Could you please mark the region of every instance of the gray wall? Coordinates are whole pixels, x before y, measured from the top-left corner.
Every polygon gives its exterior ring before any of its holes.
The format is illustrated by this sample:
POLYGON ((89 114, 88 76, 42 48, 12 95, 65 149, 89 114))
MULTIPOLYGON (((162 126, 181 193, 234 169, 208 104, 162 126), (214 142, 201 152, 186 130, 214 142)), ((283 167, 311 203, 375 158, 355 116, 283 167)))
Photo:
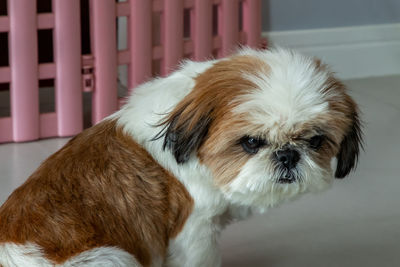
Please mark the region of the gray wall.
POLYGON ((263 31, 278 31, 306 29, 353 26, 358 25, 380 24, 389 23, 400 23, 400 0, 262 0, 262 25, 263 31))

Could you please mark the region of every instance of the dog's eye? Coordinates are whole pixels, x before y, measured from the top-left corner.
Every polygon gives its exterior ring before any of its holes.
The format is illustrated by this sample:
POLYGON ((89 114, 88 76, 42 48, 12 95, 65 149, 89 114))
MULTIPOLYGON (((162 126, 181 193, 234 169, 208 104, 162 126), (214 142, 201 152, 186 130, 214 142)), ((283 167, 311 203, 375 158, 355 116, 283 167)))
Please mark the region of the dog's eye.
POLYGON ((251 154, 255 154, 258 152, 259 148, 265 145, 266 144, 265 140, 255 137, 247 136, 243 136, 245 137, 241 138, 240 143, 243 148, 246 152, 251 154))
POLYGON ((323 135, 317 135, 315 136, 314 136, 310 139, 308 140, 309 144, 309 145, 311 148, 316 150, 320 148, 321 147, 323 142, 325 138, 323 135))

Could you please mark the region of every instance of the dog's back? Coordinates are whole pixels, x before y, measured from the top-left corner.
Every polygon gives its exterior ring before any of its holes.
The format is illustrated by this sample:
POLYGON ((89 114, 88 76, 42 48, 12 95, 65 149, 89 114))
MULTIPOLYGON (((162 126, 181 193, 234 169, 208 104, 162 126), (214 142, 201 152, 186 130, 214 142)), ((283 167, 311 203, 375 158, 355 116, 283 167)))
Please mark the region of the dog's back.
POLYGON ((153 256, 161 256, 165 253, 169 238, 182 226, 190 210, 175 209, 171 211, 170 206, 179 207, 181 202, 190 202, 190 197, 179 182, 153 160, 147 152, 118 129, 113 120, 107 120, 85 131, 70 141, 66 146, 46 160, 30 178, 12 194, 0 209, 0 264, 6 266, 51 265, 55 263, 64 263, 73 257, 88 264, 92 258, 96 263, 103 252, 112 255, 125 255, 125 257, 114 256, 118 264, 121 259, 134 261, 132 254, 143 265, 149 265, 153 256), (123 249, 118 253, 109 253, 116 248, 123 249))

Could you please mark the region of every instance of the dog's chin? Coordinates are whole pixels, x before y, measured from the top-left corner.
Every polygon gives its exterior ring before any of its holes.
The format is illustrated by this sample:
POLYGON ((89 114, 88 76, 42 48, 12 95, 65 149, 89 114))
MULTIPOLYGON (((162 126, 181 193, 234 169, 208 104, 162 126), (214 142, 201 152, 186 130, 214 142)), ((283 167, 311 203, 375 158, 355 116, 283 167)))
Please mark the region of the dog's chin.
POLYGON ((296 182, 298 182, 302 180, 301 177, 297 177, 297 176, 294 172, 286 170, 282 171, 284 172, 279 172, 281 173, 276 180, 276 183, 281 184, 292 184, 296 182))
POLYGON ((292 184, 296 182, 296 179, 295 178, 287 177, 289 178, 285 177, 280 177, 277 181, 278 184, 292 184))
POLYGON ((301 168, 296 168, 298 167, 289 170, 289 169, 284 168, 280 167, 277 167, 275 172, 274 174, 275 180, 277 184, 292 184, 304 181, 305 180, 304 175, 304 174, 301 170, 301 168))
POLYGON ((332 171, 330 170, 319 168, 315 168, 315 169, 303 170, 303 172, 298 171, 294 173, 279 174, 275 173, 268 177, 264 176, 242 177, 238 177, 239 179, 234 181, 223 190, 224 194, 233 202, 242 205, 253 207, 262 211, 269 207, 277 206, 282 203, 294 200, 305 193, 310 192, 317 193, 325 190, 329 188, 333 179, 332 171), (248 182, 253 179, 253 183, 248 182))

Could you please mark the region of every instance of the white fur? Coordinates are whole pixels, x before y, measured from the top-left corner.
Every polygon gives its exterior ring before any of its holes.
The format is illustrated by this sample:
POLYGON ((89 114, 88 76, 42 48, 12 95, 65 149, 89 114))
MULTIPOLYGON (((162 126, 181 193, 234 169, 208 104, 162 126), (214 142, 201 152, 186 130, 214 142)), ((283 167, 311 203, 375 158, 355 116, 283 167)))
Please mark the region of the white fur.
MULTIPOLYGON (((220 266, 221 261, 217 246, 217 239, 222 229, 231 219, 248 217, 252 208, 262 212, 268 207, 293 198, 307 191, 317 191, 327 187, 332 179, 332 173, 317 166, 308 157, 304 157, 299 164, 304 173, 302 173, 304 182, 282 185, 274 183, 272 170, 264 169, 269 164, 259 164, 263 157, 262 153, 247 162, 233 182, 223 189, 216 187, 211 173, 205 166, 201 165, 195 155, 185 164, 178 164, 170 151, 161 149, 163 140, 150 141, 161 129, 155 126, 170 111, 193 89, 195 76, 213 65, 217 60, 200 63, 186 61, 178 71, 166 78, 157 79, 136 88, 127 105, 113 117, 118 119, 118 124, 151 154, 162 166, 172 172, 184 185, 194 200, 194 209, 184 226, 183 230, 175 239, 170 241, 166 266, 220 266)), ((324 95, 320 93, 321 86, 328 77, 328 73, 320 73, 315 70, 311 59, 295 53, 280 49, 273 51, 257 51, 250 49, 244 49, 239 53, 249 55, 265 61, 271 68, 272 72, 267 76, 263 73, 245 76, 260 88, 255 93, 238 100, 244 103, 237 108, 236 112, 253 111, 251 119, 264 124, 267 129, 275 123, 287 122, 283 125, 289 129, 298 123, 310 119, 318 113, 327 112, 327 105, 324 95), (266 113, 269 119, 265 121, 266 113)))
MULTIPOLYGON (((195 83, 194 78, 219 60, 200 63, 185 61, 179 70, 168 77, 156 79, 136 88, 125 106, 119 111, 109 117, 117 120, 118 125, 136 141, 146 149, 159 164, 172 173, 187 189, 194 201, 194 207, 181 232, 169 244, 166 262, 160 263, 158 257, 152 264, 158 266, 220 266, 221 260, 218 252, 217 241, 222 228, 234 219, 243 219, 249 216, 252 210, 264 211, 268 207, 275 205, 309 191, 317 191, 327 187, 332 179, 332 172, 319 167, 304 152, 298 165, 302 183, 284 184, 274 183, 278 175, 270 167, 267 149, 253 156, 242 168, 238 176, 233 179, 231 183, 222 188, 215 185, 215 180, 210 170, 199 162, 194 154, 185 164, 178 164, 170 151, 163 149, 163 139, 152 140, 162 129, 156 125, 193 89, 195 83)), ((271 68, 271 72, 267 75, 260 73, 253 75, 246 74, 245 78, 250 79, 258 88, 255 92, 236 100, 241 103, 234 112, 240 113, 249 112, 249 119, 265 126, 269 133, 269 138, 278 142, 281 134, 290 129, 300 122, 311 119, 318 113, 327 112, 326 96, 321 93, 321 86, 328 77, 328 73, 316 72, 310 59, 286 50, 262 51, 243 49, 240 54, 249 55, 265 61, 271 68)), ((101 266, 107 259, 115 264, 110 266, 139 266, 132 256, 125 252, 115 248, 98 248, 83 253, 67 261, 63 266, 75 266, 91 263, 87 266, 101 266)), ((52 266, 50 262, 46 261, 37 247, 29 244, 22 246, 4 243, 0 248, 0 263, 6 266, 52 266)))
POLYGON ((285 134, 305 122, 313 119, 318 115, 329 113, 327 98, 332 96, 324 93, 325 83, 329 76, 329 71, 317 70, 313 59, 291 51, 278 48, 271 51, 258 51, 250 49, 241 50, 240 54, 253 56, 266 62, 270 68, 268 73, 259 72, 252 74, 242 74, 257 86, 256 90, 235 100, 241 103, 234 110, 238 115, 243 114, 248 115, 248 120, 258 125, 264 125, 260 130, 262 134, 267 132, 267 139, 271 148, 261 150, 248 161, 235 179, 223 189, 225 194, 232 202, 255 206, 260 210, 294 198, 306 192, 323 190, 327 188, 333 179, 332 171, 324 169, 315 164, 306 153, 303 153, 296 169, 302 181, 292 184, 277 184, 276 180, 280 175, 273 170, 271 160, 269 156, 281 143, 286 138, 285 134))
POLYGON ((94 267, 111 267, 109 266, 118 267, 139 267, 141 266, 132 255, 125 251, 121 249, 114 247, 99 247, 84 252, 70 259, 61 265, 59 267, 77 267, 81 266, 94 267))
POLYGON ((71 258, 65 262, 59 265, 54 264, 44 257, 42 252, 39 247, 31 243, 20 245, 12 243, 4 243, 0 245, 0 265, 7 267, 45 267, 49 266, 66 267, 76 267, 80 266, 93 267, 139 267, 141 266, 132 255, 120 249, 113 247, 99 247, 81 253, 71 258))
POLYGON ((180 70, 163 79, 157 79, 149 83, 144 84, 136 89, 126 105, 114 116, 118 118, 118 122, 136 141, 147 149, 150 153, 162 166, 170 171, 184 184, 194 201, 194 209, 177 238, 171 241, 169 248, 167 266, 220 266, 220 261, 216 241, 216 237, 222 229, 213 223, 216 217, 226 212, 228 204, 219 189, 214 186, 212 175, 206 167, 201 165, 195 157, 179 166, 169 150, 163 151, 162 146, 162 140, 151 141, 161 129, 155 126, 181 100, 191 91, 194 85, 194 79, 197 75, 213 65, 215 61, 210 61, 199 63, 189 61, 184 63, 180 70))
POLYGON ((55 266, 50 261, 45 258, 39 248, 33 244, 18 245, 13 243, 4 243, 0 245, 0 265, 7 267, 18 267, 25 266, 36 267, 40 267, 55 266))
POLYGON ((331 171, 322 168, 316 165, 307 155, 303 155, 296 169, 301 170, 301 173, 299 173, 300 181, 292 184, 282 184, 276 183, 276 179, 280 178, 280 174, 275 172, 271 168, 267 168, 271 166, 269 155, 272 153, 268 150, 260 152, 246 163, 242 168, 238 176, 229 184, 223 188, 225 195, 231 202, 243 205, 253 206, 257 211, 264 212, 267 207, 274 206, 285 201, 291 200, 307 192, 316 192, 324 190, 328 188, 333 180, 333 176, 331 171))
POLYGON ((236 112, 240 113, 252 111, 250 119, 257 123, 264 125, 266 129, 270 132, 270 138, 278 138, 278 134, 287 130, 300 123, 313 119, 316 115, 328 112, 328 104, 326 101, 326 95, 321 92, 325 88, 324 84, 329 76, 329 72, 317 70, 313 59, 291 51, 282 49, 278 49, 270 51, 259 51, 248 49, 243 49, 240 54, 253 56, 266 62, 271 67, 268 73, 259 72, 251 75, 245 73, 243 76, 251 81, 259 88, 247 95, 241 97, 239 100, 242 104, 236 108, 236 112))

